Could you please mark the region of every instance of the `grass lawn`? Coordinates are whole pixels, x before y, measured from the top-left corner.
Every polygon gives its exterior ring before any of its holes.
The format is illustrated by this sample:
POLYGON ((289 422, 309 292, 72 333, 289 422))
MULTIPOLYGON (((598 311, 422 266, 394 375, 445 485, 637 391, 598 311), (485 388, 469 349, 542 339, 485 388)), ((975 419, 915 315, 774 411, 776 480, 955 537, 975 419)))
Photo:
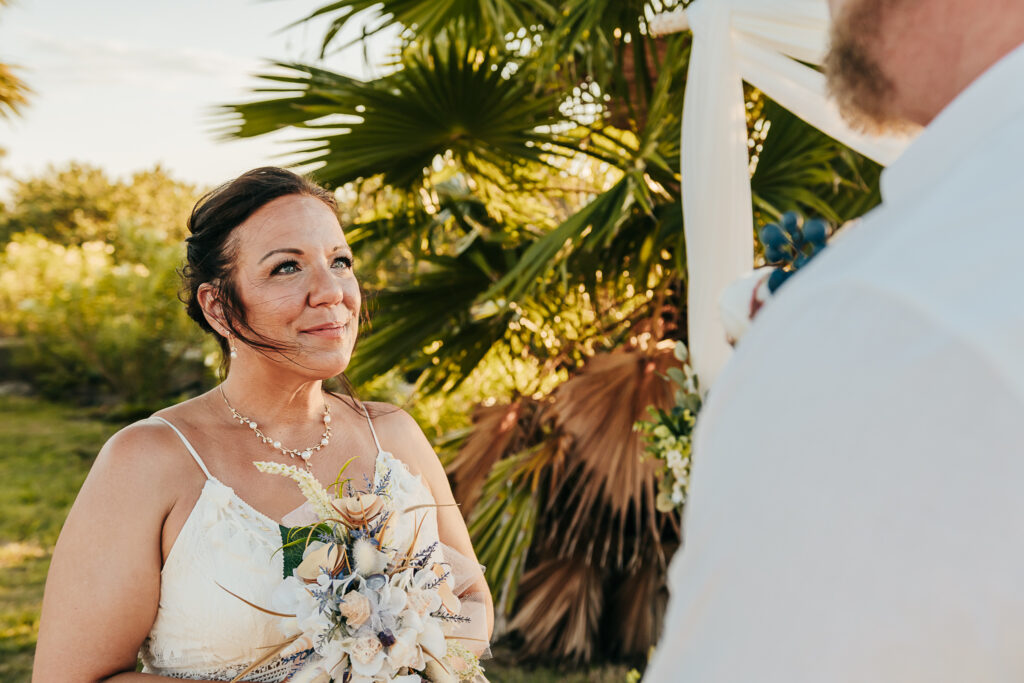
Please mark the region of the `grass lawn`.
POLYGON ((0 680, 15 683, 29 680, 39 618, 39 609, 51 551, 67 513, 96 453, 108 437, 121 426, 86 418, 81 410, 22 398, 0 397, 0 680))
MULTIPOLYGON (((122 426, 89 418, 86 411, 32 399, 0 397, 0 681, 7 683, 27 683, 30 677, 44 584, 51 553, 64 519, 87 473, 93 458, 107 438, 122 426)), ((620 683, 626 680, 627 667, 609 666, 587 670, 517 666, 498 647, 496 659, 484 662, 488 677, 493 683, 582 683, 587 682, 620 683)))

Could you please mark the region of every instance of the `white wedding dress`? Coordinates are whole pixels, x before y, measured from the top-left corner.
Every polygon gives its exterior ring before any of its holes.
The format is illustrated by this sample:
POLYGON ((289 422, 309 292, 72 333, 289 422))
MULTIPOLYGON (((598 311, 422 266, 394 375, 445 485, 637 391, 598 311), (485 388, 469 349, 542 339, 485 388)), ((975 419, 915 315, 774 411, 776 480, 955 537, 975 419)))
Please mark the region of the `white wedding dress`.
MULTIPOLYGON (((228 486, 213 477, 194 448, 174 425, 160 417, 154 417, 174 429, 207 478, 202 491, 170 551, 161 573, 161 589, 157 617, 139 652, 146 672, 174 678, 230 681, 286 638, 277 626, 281 619, 246 604, 240 597, 262 607, 270 608, 272 591, 283 579, 282 539, 278 522, 251 507, 228 486)), ((382 450, 370 417, 363 407, 377 448, 374 471, 374 489, 383 482, 389 488, 396 510, 435 503, 428 487, 390 452, 382 450)), ((426 507, 407 514, 426 517, 416 543, 417 551, 439 542, 435 507, 426 507)), ((243 681, 282 681, 291 670, 287 663, 275 658, 247 675, 243 681)), ((439 543, 435 561, 442 561, 443 547, 439 543)))

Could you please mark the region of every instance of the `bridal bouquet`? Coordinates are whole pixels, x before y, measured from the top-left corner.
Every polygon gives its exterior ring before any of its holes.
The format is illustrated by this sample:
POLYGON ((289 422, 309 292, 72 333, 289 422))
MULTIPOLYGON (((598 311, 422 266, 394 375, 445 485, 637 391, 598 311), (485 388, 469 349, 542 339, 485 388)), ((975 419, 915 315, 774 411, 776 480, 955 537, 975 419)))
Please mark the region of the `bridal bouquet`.
POLYGON ((277 463, 256 462, 261 471, 286 476, 296 481, 318 521, 288 531, 289 541, 284 547, 286 576, 271 597, 273 613, 281 617, 286 641, 249 670, 278 655, 295 667, 287 680, 296 683, 367 683, 379 681, 418 683, 423 679, 438 683, 472 679, 483 673, 475 656, 446 635, 449 624, 470 621, 460 614, 460 600, 451 590, 447 565, 434 561, 437 543, 414 551, 422 522, 409 513, 415 508, 396 511, 388 494, 387 476, 376 489, 335 498, 306 470, 277 463))

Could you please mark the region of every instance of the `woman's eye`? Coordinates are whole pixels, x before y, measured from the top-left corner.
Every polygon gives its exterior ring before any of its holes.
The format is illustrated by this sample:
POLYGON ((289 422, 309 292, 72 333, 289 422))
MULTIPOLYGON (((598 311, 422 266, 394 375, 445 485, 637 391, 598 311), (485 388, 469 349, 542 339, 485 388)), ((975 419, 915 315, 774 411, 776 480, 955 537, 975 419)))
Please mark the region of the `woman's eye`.
POLYGON ((298 264, 294 261, 286 261, 274 267, 271 272, 272 275, 283 273, 291 273, 296 272, 298 264))
MULTIPOLYGON (((271 270, 271 275, 282 274, 291 274, 297 272, 299 269, 297 261, 291 260, 277 265, 271 270)), ((335 258, 332 263, 332 267, 338 267, 351 268, 353 264, 352 258, 341 256, 335 258)))

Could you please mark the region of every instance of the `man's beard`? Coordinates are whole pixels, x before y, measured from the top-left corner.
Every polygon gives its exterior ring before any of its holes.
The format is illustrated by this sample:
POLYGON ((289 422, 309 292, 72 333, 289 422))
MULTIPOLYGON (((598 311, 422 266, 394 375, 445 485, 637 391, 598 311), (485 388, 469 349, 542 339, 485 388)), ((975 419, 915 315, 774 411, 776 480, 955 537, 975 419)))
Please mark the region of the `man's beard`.
POLYGON ((896 96, 896 85, 884 71, 871 48, 880 42, 886 11, 904 0, 850 0, 849 4, 833 20, 830 33, 830 47, 824 62, 829 93, 836 101, 843 117, 852 128, 865 132, 875 134, 905 131, 911 124, 894 113, 892 106, 896 96))

